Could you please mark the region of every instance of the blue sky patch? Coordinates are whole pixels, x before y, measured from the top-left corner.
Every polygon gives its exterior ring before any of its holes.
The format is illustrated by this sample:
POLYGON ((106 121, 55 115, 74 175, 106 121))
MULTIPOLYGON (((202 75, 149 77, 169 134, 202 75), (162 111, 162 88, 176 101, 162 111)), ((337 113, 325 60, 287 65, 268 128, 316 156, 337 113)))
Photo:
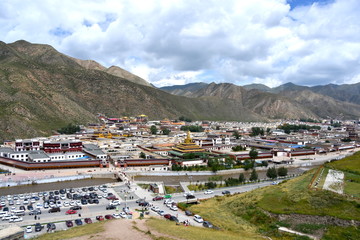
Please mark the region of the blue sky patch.
POLYGON ((66 37, 72 35, 72 32, 61 28, 62 27, 58 27, 54 29, 51 29, 49 32, 54 35, 60 37, 66 37))
POLYGON ((312 3, 317 3, 321 5, 324 5, 329 4, 334 2, 336 0, 287 0, 287 3, 290 4, 291 8, 292 9, 293 9, 300 6, 308 6, 314 4, 312 3))

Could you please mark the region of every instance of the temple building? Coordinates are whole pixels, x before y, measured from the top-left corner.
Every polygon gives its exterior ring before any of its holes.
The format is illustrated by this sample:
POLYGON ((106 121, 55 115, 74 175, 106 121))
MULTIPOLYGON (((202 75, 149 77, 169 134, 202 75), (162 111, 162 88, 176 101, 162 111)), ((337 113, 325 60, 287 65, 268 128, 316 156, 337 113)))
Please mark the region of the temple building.
POLYGON ((191 153, 200 153, 205 152, 207 151, 194 143, 190 136, 190 131, 188 131, 187 136, 183 143, 177 144, 176 146, 172 147, 172 151, 169 151, 169 154, 180 157, 183 157, 184 154, 191 153))

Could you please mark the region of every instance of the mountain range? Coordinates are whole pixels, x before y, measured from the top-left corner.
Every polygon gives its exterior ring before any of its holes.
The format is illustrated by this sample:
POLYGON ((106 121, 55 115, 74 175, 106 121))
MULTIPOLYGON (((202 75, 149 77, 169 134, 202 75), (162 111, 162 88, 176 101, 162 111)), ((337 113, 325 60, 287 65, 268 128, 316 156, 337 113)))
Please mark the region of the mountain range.
POLYGON ((97 121, 96 113, 102 113, 110 117, 129 116, 140 114, 146 114, 151 119, 176 118, 183 116, 196 120, 227 120, 250 121, 267 121, 273 119, 320 118, 330 116, 335 117, 340 113, 347 118, 354 118, 359 116, 360 106, 350 101, 356 101, 357 96, 340 99, 334 98, 337 94, 341 95, 347 89, 341 88, 342 93, 337 93, 336 87, 333 96, 326 96, 321 93, 321 87, 318 92, 307 89, 299 90, 295 97, 287 94, 287 90, 277 92, 242 87, 231 84, 211 84, 201 83, 184 86, 176 86, 159 89, 153 86, 145 80, 127 71, 116 66, 107 68, 92 60, 81 60, 62 54, 49 45, 34 44, 21 40, 8 44, 0 41, 0 139, 24 138, 50 134, 54 130, 71 123, 84 124, 97 121), (307 97, 307 90, 312 97, 307 97))

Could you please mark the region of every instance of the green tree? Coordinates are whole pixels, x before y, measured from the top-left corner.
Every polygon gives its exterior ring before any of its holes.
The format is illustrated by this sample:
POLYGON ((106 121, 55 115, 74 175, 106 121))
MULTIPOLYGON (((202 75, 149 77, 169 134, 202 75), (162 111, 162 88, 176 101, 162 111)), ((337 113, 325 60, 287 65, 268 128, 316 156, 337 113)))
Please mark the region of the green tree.
POLYGON ((258 152, 255 148, 251 148, 251 151, 250 149, 249 155, 250 159, 255 160, 258 156, 258 152))
POLYGON ((256 181, 258 179, 258 175, 255 169, 253 169, 250 176, 249 180, 252 181, 256 181))
POLYGON ((233 136, 237 139, 239 139, 241 136, 238 131, 235 130, 233 134, 233 136))
POLYGON ((164 136, 165 135, 170 135, 168 134, 172 131, 166 128, 162 130, 164 136))
POLYGON ((242 146, 240 145, 232 147, 232 149, 234 152, 243 151, 244 150, 242 146))
POLYGON ((267 135, 271 134, 271 129, 269 128, 268 127, 266 131, 267 135))
POLYGON ((273 168, 268 168, 266 175, 267 177, 273 179, 277 178, 277 172, 275 168, 276 167, 271 167, 273 168))
POLYGON ((249 135, 253 136, 264 135, 264 129, 259 127, 252 127, 251 132, 251 134, 249 135))
POLYGON ((278 176, 287 176, 288 171, 287 168, 283 167, 279 167, 277 172, 278 176))
POLYGON ((152 135, 156 135, 158 130, 157 131, 157 127, 154 125, 153 124, 150 128, 150 131, 152 135))
POLYGON ((245 177, 243 173, 240 173, 239 178, 239 183, 241 183, 245 182, 246 178, 245 180, 245 177))
POLYGON ((226 158, 225 159, 225 164, 228 168, 232 168, 233 166, 233 162, 234 162, 232 158, 228 157, 226 158))
POLYGON ((205 130, 200 126, 196 125, 193 125, 189 126, 183 126, 179 129, 183 131, 198 132, 202 132, 205 130))
POLYGON ((139 156, 141 158, 145 159, 146 158, 146 154, 143 152, 141 152, 139 156))
POLYGON ((62 134, 72 134, 76 133, 80 131, 80 127, 78 125, 72 124, 71 123, 66 126, 58 130, 59 133, 62 134))

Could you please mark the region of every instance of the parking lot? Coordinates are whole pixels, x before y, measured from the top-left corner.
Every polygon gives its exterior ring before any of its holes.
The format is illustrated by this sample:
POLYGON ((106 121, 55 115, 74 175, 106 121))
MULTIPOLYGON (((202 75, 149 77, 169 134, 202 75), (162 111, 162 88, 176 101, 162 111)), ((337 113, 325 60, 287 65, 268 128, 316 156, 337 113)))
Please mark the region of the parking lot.
POLYGON ((248 191, 253 189, 271 184, 272 183, 264 183, 252 184, 224 189, 214 189, 214 191, 203 191, 189 194, 179 193, 172 196, 160 196, 141 188, 134 183, 130 186, 123 183, 109 185, 93 186, 80 188, 64 189, 42 192, 13 195, 3 196, 0 197, 0 214, 1 224, 16 224, 24 228, 25 237, 28 238, 50 231, 65 230, 77 225, 89 224, 93 222, 116 218, 125 219, 131 219, 133 216, 138 218, 141 214, 163 218, 172 221, 195 226, 214 227, 199 216, 193 216, 178 209, 177 203, 202 199, 224 194, 248 191))

